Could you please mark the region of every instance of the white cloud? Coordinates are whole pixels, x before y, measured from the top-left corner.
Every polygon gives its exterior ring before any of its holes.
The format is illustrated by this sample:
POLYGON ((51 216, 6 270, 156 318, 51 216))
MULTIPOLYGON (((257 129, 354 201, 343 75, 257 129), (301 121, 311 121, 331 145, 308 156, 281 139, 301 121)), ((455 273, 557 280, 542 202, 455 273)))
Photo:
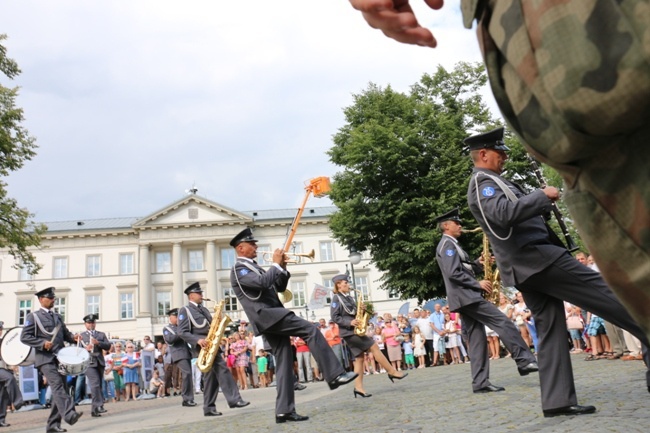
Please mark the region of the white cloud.
MULTIPOLYGON (((457 2, 449 2, 442 11, 429 11, 420 0, 414 2, 422 22, 433 28, 440 45, 434 50, 397 44, 369 27, 347 1, 310 2, 306 0, 227 2, 205 0, 163 1, 16 0, 0 3, 0 19, 10 57, 16 59, 24 72, 14 83, 22 87, 18 104, 25 109, 26 125, 40 145, 37 158, 8 179, 11 194, 43 221, 120 216, 143 216, 179 198, 196 182, 200 194, 232 208, 243 210, 298 206, 303 194, 302 184, 308 178, 337 172, 325 153, 331 145, 331 137, 343 123, 342 109, 371 82, 405 91, 425 73, 432 73, 439 64, 449 69, 458 61, 480 61, 474 31, 463 29, 457 2)), ((325 199, 312 199, 311 205, 329 204, 325 199)))

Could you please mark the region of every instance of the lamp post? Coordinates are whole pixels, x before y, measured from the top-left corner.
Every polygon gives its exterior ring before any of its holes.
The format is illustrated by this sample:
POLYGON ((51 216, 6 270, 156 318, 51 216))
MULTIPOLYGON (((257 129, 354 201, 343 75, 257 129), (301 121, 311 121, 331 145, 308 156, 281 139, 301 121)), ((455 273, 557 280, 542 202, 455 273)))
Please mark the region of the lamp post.
POLYGON ((350 253, 348 257, 350 261, 351 269, 352 287, 355 292, 355 296, 357 303, 361 300, 360 296, 356 289, 356 280, 355 276, 354 265, 358 265, 361 261, 362 255, 357 251, 355 247, 351 246, 349 248, 350 253))

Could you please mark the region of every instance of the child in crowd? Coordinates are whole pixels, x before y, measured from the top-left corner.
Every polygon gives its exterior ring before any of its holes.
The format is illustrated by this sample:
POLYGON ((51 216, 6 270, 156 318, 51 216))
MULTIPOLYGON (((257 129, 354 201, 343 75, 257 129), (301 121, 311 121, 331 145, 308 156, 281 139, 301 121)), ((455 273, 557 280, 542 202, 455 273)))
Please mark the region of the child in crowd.
POLYGON ((266 356, 266 353, 264 349, 261 349, 258 351, 257 364, 259 380, 259 387, 268 387, 267 376, 267 372, 268 360, 266 356))
POLYGON ((413 343, 413 351, 414 357, 418 358, 418 368, 425 368, 425 357, 426 353, 425 346, 425 339, 423 335, 420 330, 419 326, 413 326, 413 335, 412 339, 413 343))
POLYGON ((149 386, 149 390, 151 394, 156 394, 157 398, 164 398, 165 392, 164 382, 161 378, 158 369, 153 369, 153 375, 150 381, 149 386))
POLYGON ((413 346, 410 339, 410 335, 406 333, 404 342, 402 344, 405 360, 405 364, 406 364, 405 368, 410 370, 415 368, 413 346))
POLYGON ((451 355, 453 364, 458 364, 461 362, 460 358, 460 354, 456 337, 457 331, 454 320, 453 322, 449 313, 444 314, 445 322, 445 326, 446 336, 444 340, 446 340, 445 344, 445 348, 448 349, 451 355))

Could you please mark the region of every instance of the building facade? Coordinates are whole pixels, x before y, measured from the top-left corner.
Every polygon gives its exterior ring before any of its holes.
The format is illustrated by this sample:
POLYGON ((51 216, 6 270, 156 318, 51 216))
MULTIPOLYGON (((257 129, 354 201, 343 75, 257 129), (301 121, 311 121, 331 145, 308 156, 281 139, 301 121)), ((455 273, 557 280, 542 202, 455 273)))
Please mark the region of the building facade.
MULTIPOLYGON (((234 249, 229 246, 230 239, 247 226, 252 228, 258 241, 259 264, 270 264, 263 253, 283 246, 297 209, 253 211, 238 211, 192 194, 143 218, 118 218, 47 223, 48 227, 40 249, 33 252, 43 267, 35 277, 14 268, 14 259, 5 252, 0 253, 0 320, 5 321, 5 329, 23 325, 26 315, 40 306, 33 293, 50 286, 56 287, 57 298, 55 307, 73 332, 84 329, 82 319, 86 314, 99 313, 98 328, 114 338, 141 340, 144 335, 160 336, 167 321, 166 310, 188 303, 182 290, 197 280, 206 292, 204 296, 215 301, 225 300, 227 313, 233 320, 246 318, 230 286, 230 271, 235 259, 234 249)), ((294 300, 284 305, 310 320, 329 318, 329 294, 325 307, 310 309, 308 305, 317 284, 331 290, 333 275, 347 271, 349 251, 332 238, 328 222, 336 207, 306 207, 297 229, 291 252, 308 255, 314 249, 314 258, 300 257, 300 263, 288 265, 291 273, 290 286, 294 300)), ((354 268, 355 282, 358 293, 375 304, 375 311, 395 313, 406 302, 388 291, 378 289, 382 274, 371 264, 367 253, 354 268)))

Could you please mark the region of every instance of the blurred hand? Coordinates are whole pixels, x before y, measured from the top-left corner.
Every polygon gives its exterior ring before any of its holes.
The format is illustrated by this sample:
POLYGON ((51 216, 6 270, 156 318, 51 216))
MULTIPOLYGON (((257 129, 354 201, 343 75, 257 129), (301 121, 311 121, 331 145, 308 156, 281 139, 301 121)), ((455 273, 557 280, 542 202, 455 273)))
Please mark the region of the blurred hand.
POLYGON ((557 201, 560 197, 560 194, 558 189, 554 187, 550 186, 548 186, 542 189, 542 190, 549 200, 553 201, 557 201))
POLYGON ((53 344, 52 342, 48 341, 46 341, 43 346, 43 349, 47 351, 48 351, 52 348, 53 344))
POLYGON ((488 280, 480 280, 479 283, 483 291, 487 292, 488 294, 492 292, 492 283, 488 280))

